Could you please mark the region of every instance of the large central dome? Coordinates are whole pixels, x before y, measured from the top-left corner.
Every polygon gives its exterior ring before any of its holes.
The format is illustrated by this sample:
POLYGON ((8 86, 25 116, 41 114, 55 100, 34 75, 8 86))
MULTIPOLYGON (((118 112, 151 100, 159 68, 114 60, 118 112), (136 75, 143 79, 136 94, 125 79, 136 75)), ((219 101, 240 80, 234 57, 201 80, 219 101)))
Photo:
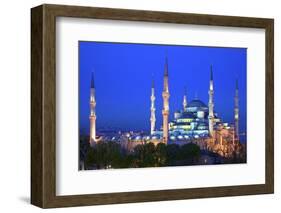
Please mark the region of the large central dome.
POLYGON ((196 100, 191 100, 193 101, 189 102, 188 107, 203 107, 204 108, 208 106, 203 102, 201 100, 195 99, 196 100))

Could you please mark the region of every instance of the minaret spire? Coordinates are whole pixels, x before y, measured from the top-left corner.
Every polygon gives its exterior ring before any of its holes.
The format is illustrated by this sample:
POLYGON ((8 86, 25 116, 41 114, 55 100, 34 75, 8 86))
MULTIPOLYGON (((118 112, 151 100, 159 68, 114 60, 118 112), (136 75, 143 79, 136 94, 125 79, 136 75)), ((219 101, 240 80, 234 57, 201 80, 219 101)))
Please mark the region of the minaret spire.
POLYGON ((214 124, 214 106, 213 97, 214 93, 213 82, 213 71, 212 66, 211 64, 210 71, 210 76, 209 93, 209 104, 208 102, 209 108, 209 117, 208 115, 209 123, 209 133, 212 138, 214 135, 214 130, 213 132, 214 124))
POLYGON ((96 114, 95 110, 96 106, 95 93, 94 76, 93 71, 91 74, 91 79, 90 96, 90 118, 89 116, 90 122, 90 144, 93 145, 96 141, 96 114))
POLYGON ((184 87, 184 91, 183 102, 183 111, 186 112, 187 110, 187 94, 186 87, 184 87))
POLYGON ((154 79, 152 79, 151 94, 151 98, 150 96, 151 102, 151 109, 150 107, 151 114, 150 119, 151 129, 150 133, 152 136, 155 132, 155 125, 156 121, 155 110, 155 94, 154 79))
POLYGON ((168 76, 168 59, 166 55, 165 59, 165 63, 164 76, 168 76))
POLYGON ((92 71, 91 76, 91 88, 95 88, 94 81, 94 75, 92 71))
POLYGON ((168 59, 166 55, 165 61, 164 74, 164 91, 169 92, 168 81, 168 59))
POLYGON ((210 67, 210 80, 213 81, 213 73, 212 64, 210 67))
POLYGON ((168 118, 169 116, 169 97, 170 97, 168 85, 168 61, 167 56, 166 56, 164 72, 164 85, 162 94, 163 100, 163 108, 162 112, 163 118, 163 143, 166 143, 167 145, 169 134, 168 118))
POLYGON ((239 95, 238 80, 236 79, 235 91, 234 104, 234 111, 235 127, 235 135, 238 142, 239 140, 239 95))

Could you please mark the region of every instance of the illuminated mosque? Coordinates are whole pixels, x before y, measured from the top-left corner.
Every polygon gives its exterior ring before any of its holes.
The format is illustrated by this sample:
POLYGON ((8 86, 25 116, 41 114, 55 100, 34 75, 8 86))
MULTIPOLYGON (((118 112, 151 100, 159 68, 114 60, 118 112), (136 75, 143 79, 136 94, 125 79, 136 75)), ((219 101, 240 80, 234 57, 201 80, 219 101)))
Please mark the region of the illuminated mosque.
POLYGON ((182 141, 195 139, 200 138, 207 138, 214 137, 216 132, 219 130, 227 130, 228 132, 232 131, 232 140, 238 140, 239 132, 239 109, 238 86, 238 81, 236 81, 235 99, 234 110, 234 118, 235 122, 234 126, 231 126, 227 123, 223 123, 214 110, 214 89, 213 74, 212 65, 210 68, 209 98, 208 106, 202 101, 196 97, 193 101, 188 102, 186 88, 185 88, 182 105, 182 110, 175 111, 173 120, 168 122, 169 110, 169 96, 170 98, 168 79, 168 63, 166 58, 164 77, 164 85, 162 94, 163 100, 163 108, 162 112, 163 118, 163 125, 160 131, 157 131, 155 128, 156 117, 155 116, 155 94, 154 81, 152 82, 151 95, 151 106, 150 110, 151 114, 150 119, 151 128, 149 137, 146 137, 146 139, 161 139, 165 144, 169 141, 182 141))
MULTIPOLYGON (((170 96, 169 89, 168 61, 166 57, 164 72, 162 97, 163 101, 162 118, 162 127, 158 130, 156 129, 155 100, 156 99, 155 94, 154 80, 152 81, 150 101, 151 99, 150 114, 150 134, 127 134, 127 137, 124 137, 122 143, 129 150, 133 149, 138 144, 142 144, 151 142, 155 144, 162 143, 168 144, 175 143, 179 144, 196 143, 202 150, 210 150, 224 156, 231 156, 234 152, 239 153, 241 146, 239 139, 239 97, 238 82, 236 79, 236 85, 234 95, 234 124, 225 123, 219 118, 217 113, 214 110, 214 89, 213 70, 211 65, 210 70, 210 74, 209 89, 208 93, 209 97, 208 105, 207 105, 197 97, 189 102, 188 103, 186 88, 185 88, 182 105, 182 109, 175 112, 172 120, 169 121, 169 116, 170 112, 169 107, 169 100, 170 96)), ((91 85, 90 108, 91 108, 90 117, 90 144, 98 142, 101 138, 96 137, 96 122, 95 105, 96 107, 94 82, 92 76, 91 85)))

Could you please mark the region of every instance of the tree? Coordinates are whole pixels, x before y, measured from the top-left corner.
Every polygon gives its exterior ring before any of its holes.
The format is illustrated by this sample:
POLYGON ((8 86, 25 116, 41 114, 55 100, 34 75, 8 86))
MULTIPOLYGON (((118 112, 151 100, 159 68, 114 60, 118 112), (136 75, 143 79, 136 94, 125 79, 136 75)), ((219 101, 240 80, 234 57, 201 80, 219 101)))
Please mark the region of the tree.
POLYGON ((120 144, 118 144, 114 142, 108 142, 107 145, 106 155, 107 160, 107 164, 114 168, 119 168, 122 160, 121 152, 121 148, 120 144))
POLYGON ((153 143, 146 143, 148 144, 141 145, 137 145, 134 149, 134 153, 136 158, 135 162, 137 167, 154 167, 156 164, 155 147, 153 143))
POLYGON ((145 154, 144 156, 143 167, 154 167, 156 163, 155 148, 155 147, 153 143, 148 143, 144 145, 144 150, 145 154))
POLYGON ((144 145, 140 145, 140 144, 136 146, 135 145, 134 151, 134 155, 136 159, 135 158, 135 163, 137 167, 140 167, 141 166, 143 161, 144 161, 144 156, 145 154, 144 149, 144 145))
POLYGON ((100 142, 95 145, 96 153, 96 161, 98 169, 105 168, 106 168, 108 163, 107 154, 107 146, 106 142, 100 142))
POLYGON ((107 142, 100 142, 95 145, 94 150, 96 150, 96 164, 98 168, 106 168, 110 167, 117 168, 121 167, 118 165, 121 163, 122 159, 121 147, 120 144, 113 142, 109 141, 107 142))
POLYGON ((79 157, 80 161, 86 162, 85 161, 86 155, 90 147, 89 142, 89 137, 85 136, 80 136, 79 141, 79 157))
POLYGON ((189 144, 184 144, 180 149, 180 159, 183 160, 191 161, 192 164, 193 162, 198 160, 200 156, 200 147, 197 145, 193 143, 187 143, 189 144))
POLYGON ((122 156, 118 165, 117 168, 132 168, 136 167, 135 159, 137 159, 133 156, 135 155, 130 154, 126 154, 122 156))
POLYGON ((89 147, 87 153, 86 152, 85 163, 85 168, 87 169, 91 169, 91 167, 93 167, 96 162, 96 157, 95 159, 96 153, 96 152, 94 148, 89 147))
POLYGON ((177 161, 179 156, 180 148, 178 144, 168 144, 166 148, 166 153, 167 157, 166 164, 169 165, 174 165, 176 161, 177 161))
POLYGON ((157 144, 155 152, 156 158, 157 166, 164 166, 166 165, 167 157, 167 148, 166 144, 162 143, 158 143, 160 144, 157 144))

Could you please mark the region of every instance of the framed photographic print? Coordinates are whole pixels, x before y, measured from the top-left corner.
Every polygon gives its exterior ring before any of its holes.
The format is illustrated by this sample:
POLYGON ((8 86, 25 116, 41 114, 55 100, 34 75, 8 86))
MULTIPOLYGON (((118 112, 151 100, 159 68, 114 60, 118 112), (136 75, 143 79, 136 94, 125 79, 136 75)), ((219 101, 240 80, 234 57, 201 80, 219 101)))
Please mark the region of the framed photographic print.
POLYGON ((184 199, 273 193, 274 189, 274 48, 274 23, 272 19, 191 14, 57 5, 42 5, 31 9, 31 61, 32 105, 31 178, 31 203, 43 208, 184 199))

